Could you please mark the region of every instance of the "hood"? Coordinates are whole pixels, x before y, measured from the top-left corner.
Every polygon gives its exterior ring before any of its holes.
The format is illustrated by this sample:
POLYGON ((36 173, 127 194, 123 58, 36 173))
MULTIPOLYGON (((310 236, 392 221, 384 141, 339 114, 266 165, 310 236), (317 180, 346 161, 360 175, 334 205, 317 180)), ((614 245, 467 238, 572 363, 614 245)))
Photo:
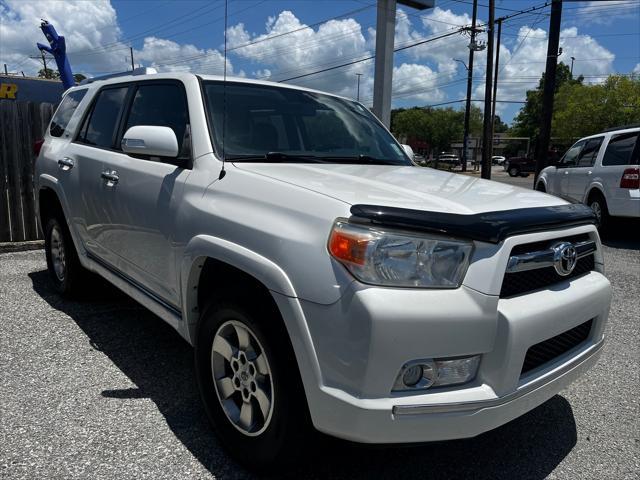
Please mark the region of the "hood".
POLYGON ((568 202, 556 197, 531 190, 461 174, 451 173, 423 167, 378 165, 294 164, 252 163, 235 163, 238 168, 302 187, 337 199, 351 205, 364 204, 395 207, 449 213, 468 214, 536 207, 563 205, 568 202))

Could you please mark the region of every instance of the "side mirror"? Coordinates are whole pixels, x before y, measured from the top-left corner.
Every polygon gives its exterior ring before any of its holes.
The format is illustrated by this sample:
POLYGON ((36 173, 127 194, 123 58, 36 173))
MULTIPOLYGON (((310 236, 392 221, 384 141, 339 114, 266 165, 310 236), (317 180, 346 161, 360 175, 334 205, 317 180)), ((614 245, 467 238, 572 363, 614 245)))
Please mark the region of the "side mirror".
POLYGON ((128 129, 121 140, 121 146, 124 153, 132 154, 176 158, 179 152, 177 139, 175 133, 171 128, 164 126, 157 126, 139 125, 128 129))

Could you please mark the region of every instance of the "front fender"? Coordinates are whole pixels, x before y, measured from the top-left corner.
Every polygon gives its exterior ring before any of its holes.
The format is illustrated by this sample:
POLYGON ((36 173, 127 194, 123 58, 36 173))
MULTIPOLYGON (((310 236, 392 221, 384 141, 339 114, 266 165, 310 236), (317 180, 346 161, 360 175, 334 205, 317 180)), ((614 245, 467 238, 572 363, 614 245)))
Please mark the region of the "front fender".
MULTIPOLYGON (((297 297, 294 287, 286 274, 280 267, 270 260, 242 246, 211 235, 198 235, 189 241, 184 251, 181 267, 181 275, 183 314, 183 318, 187 320, 185 324, 193 326, 197 323, 199 316, 197 309, 197 290, 194 288, 198 282, 202 267, 207 258, 210 258, 224 262, 254 277, 270 290, 283 296, 293 298, 297 297)), ((193 331, 188 336, 193 337, 193 331)), ((193 343, 194 338, 190 338, 193 343)))

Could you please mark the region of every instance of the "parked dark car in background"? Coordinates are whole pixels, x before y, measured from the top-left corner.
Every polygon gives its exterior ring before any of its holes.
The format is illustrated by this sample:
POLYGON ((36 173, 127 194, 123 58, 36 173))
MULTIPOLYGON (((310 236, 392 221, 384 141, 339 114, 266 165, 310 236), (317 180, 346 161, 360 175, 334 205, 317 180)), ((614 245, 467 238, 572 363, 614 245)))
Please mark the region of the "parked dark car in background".
POLYGON ((526 157, 512 157, 504 162, 504 169, 508 172, 511 177, 526 176, 530 173, 534 173, 535 171, 536 163, 535 159, 526 157))

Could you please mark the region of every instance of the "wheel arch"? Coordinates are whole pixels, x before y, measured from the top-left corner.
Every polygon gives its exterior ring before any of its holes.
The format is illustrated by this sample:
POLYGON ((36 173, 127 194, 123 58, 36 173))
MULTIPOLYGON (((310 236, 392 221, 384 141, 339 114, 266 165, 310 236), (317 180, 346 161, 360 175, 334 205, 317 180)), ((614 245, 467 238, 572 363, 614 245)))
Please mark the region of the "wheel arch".
MULTIPOLYGON (((186 334, 191 344, 195 342, 201 310, 206 304, 206 297, 212 288, 227 286, 231 280, 259 295, 262 299, 272 301, 276 305, 272 292, 295 299, 296 293, 291 282, 283 270, 272 261, 254 252, 234 243, 216 237, 201 235, 191 240, 186 248, 182 263, 183 307, 183 316, 185 320, 186 334)), ((291 331, 284 316, 280 311, 288 331, 291 331)))
POLYGON ((588 205, 590 199, 595 195, 600 195, 607 203, 607 199, 604 190, 603 186, 598 183, 592 183, 587 190, 586 188, 586 193, 582 202, 588 205))

